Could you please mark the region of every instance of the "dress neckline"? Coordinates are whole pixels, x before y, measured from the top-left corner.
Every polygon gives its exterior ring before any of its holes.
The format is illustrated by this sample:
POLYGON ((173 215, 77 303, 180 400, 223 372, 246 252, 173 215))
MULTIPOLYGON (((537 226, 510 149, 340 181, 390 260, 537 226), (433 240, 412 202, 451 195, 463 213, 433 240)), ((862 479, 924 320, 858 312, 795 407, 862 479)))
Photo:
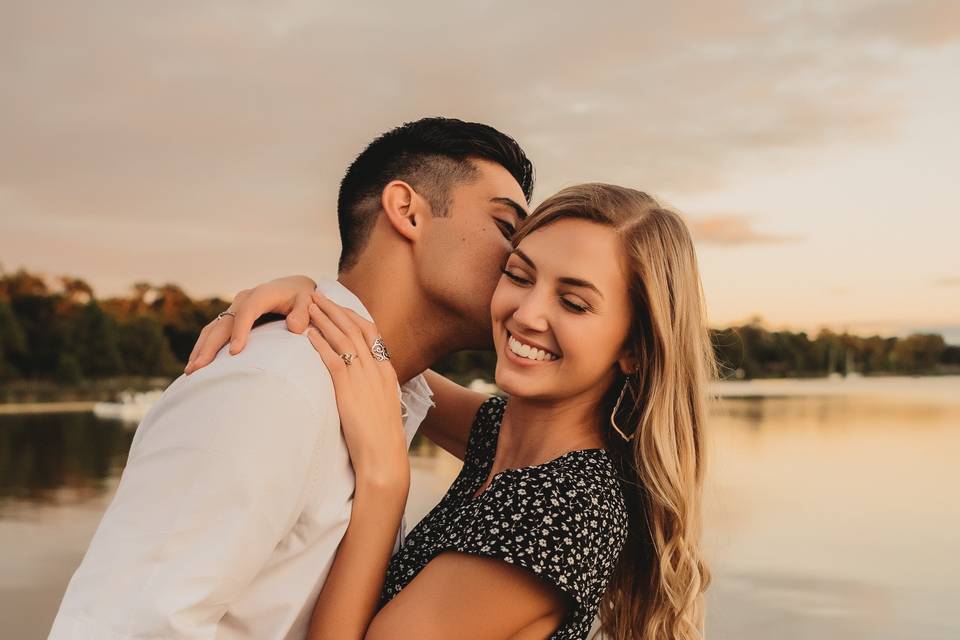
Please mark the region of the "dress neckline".
POLYGON ((541 463, 521 467, 509 468, 499 471, 490 478, 489 484, 481 491, 480 490, 490 473, 495 459, 502 421, 508 399, 501 398, 501 406, 496 415, 492 420, 490 437, 491 441, 488 446, 493 451, 483 451, 478 453, 485 454, 479 469, 479 484, 472 486, 466 497, 465 503, 469 504, 479 500, 492 489, 497 480, 504 476, 514 473, 522 474, 544 469, 560 463, 568 458, 586 454, 601 453, 607 461, 611 461, 607 449, 596 447, 571 450, 541 463))

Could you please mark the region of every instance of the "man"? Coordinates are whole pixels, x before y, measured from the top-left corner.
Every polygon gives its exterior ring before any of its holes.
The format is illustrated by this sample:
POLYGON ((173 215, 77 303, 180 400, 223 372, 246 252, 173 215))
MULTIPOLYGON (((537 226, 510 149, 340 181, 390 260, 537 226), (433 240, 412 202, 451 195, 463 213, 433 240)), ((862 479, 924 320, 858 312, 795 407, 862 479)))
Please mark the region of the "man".
MULTIPOLYGON (((349 521, 354 479, 341 433, 330 374, 305 336, 289 332, 278 322, 257 328, 243 352, 233 356, 222 350, 210 365, 174 382, 138 428, 118 490, 66 592, 50 635, 52 639, 126 640, 136 638, 303 638, 315 601, 349 521)), ((317 288, 334 301, 375 319, 400 382, 408 445, 432 403, 423 371, 446 354, 466 348, 488 348, 492 342, 488 304, 510 246, 508 238, 524 215, 532 190, 532 166, 517 143, 489 126, 433 117, 408 124, 380 136, 352 163, 341 184, 337 209, 342 247, 337 281, 321 281, 317 288)))

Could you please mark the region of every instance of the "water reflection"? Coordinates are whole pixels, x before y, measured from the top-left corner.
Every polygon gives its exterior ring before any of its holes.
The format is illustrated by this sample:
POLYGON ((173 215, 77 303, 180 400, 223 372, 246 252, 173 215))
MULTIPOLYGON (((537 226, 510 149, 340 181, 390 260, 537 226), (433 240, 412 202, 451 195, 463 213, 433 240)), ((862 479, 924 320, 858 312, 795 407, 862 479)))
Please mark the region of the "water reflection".
MULTIPOLYGON (((726 398, 714 407, 709 433, 710 454, 706 504, 706 548, 716 577, 708 596, 709 635, 715 638, 848 640, 943 639, 960 637, 960 625, 951 614, 956 601, 955 575, 960 565, 960 504, 954 492, 960 481, 960 379, 861 380, 844 386, 826 381, 753 383, 740 397, 726 398)), ((81 414, 0 416, 0 559, 0 614, 6 638, 44 638, 66 584, 115 489, 134 432, 130 427, 81 414)), ((411 466, 413 477, 406 518, 411 526, 435 504, 459 469, 459 462, 426 440, 416 438, 411 466)))
POLYGON ((11 506, 11 501, 24 500, 34 503, 64 503, 88 500, 104 490, 107 479, 114 475, 125 460, 134 432, 119 422, 96 419, 91 412, 90 413, 0 415, 0 515, 11 506))

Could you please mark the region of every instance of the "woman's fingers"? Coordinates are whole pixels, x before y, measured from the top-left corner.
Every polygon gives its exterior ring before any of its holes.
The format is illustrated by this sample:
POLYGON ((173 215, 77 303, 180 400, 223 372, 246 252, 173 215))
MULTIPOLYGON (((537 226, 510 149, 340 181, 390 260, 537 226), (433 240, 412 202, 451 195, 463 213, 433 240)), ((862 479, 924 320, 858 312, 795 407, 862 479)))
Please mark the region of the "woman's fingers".
POLYGON ((224 315, 213 321, 203 329, 191 355, 184 372, 188 375, 211 362, 222 347, 229 341, 234 321, 233 317, 229 315, 224 315))
POLYGON ((385 360, 377 360, 373 355, 372 348, 376 340, 381 337, 375 324, 362 317, 351 309, 343 308, 344 314, 360 329, 365 345, 365 352, 370 355, 373 362, 385 377, 389 380, 396 382, 396 373, 389 361, 389 359, 385 360))
POLYGON ((306 334, 314 348, 318 353, 334 380, 339 380, 344 372, 346 364, 334 349, 315 327, 311 326, 306 329, 306 334))
POLYGON ((188 358, 187 369, 195 358, 211 328, 213 323, 207 323, 201 330, 197 340, 188 358))
POLYGON ((263 288, 259 287, 252 290, 244 290, 237 294, 231 307, 235 311, 236 315, 232 324, 232 332, 230 338, 230 354, 235 355, 243 350, 254 323, 260 316, 269 311, 270 301, 264 299, 263 288))
POLYGON ((306 330, 310 323, 310 318, 308 310, 310 304, 312 300, 309 292, 302 292, 297 294, 293 306, 286 318, 286 325, 289 331, 300 334, 306 330))
POLYGON ((308 308, 308 312, 313 326, 319 331, 330 347, 334 349, 338 356, 347 353, 352 353, 359 356, 352 340, 328 317, 326 313, 315 304, 311 303, 308 308))
POLYGON ((337 327, 350 341, 354 352, 358 354, 365 362, 373 362, 371 347, 376 336, 368 341, 365 335, 361 323, 373 327, 367 331, 374 334, 376 330, 373 325, 352 311, 337 304, 318 292, 314 292, 310 295, 314 303, 337 327))

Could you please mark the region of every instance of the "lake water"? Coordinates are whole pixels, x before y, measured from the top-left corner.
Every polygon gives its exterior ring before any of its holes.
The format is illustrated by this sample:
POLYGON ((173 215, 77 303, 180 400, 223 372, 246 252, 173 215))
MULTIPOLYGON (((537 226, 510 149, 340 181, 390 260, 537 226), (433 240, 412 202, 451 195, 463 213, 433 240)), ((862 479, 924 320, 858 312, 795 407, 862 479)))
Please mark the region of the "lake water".
MULTIPOLYGON (((960 637, 960 621, 953 616, 960 603, 960 499, 960 377, 749 382, 721 385, 725 398, 715 407, 709 429, 710 463, 706 493, 706 549, 715 577, 708 596, 708 637, 735 640, 954 640, 960 637)), ((45 638, 63 591, 113 493, 132 435, 132 427, 84 413, 0 416, 0 629, 4 639, 45 638)), ((410 527, 439 499, 459 469, 459 462, 426 442, 418 442, 413 463, 413 489, 407 510, 410 527)))

